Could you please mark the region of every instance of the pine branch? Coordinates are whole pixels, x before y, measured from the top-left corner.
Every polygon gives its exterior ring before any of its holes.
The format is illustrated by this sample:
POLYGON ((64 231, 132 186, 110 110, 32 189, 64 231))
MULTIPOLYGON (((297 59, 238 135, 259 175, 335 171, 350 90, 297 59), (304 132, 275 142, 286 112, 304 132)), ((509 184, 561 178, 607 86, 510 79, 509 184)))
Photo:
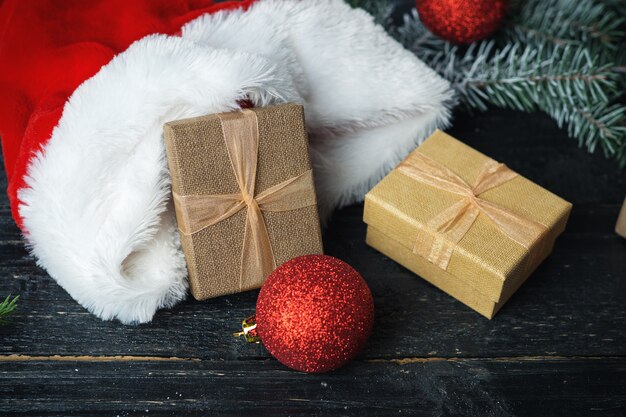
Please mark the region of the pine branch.
POLYGON ((446 46, 450 46, 451 44, 433 34, 421 23, 416 9, 412 9, 411 13, 403 15, 403 23, 397 27, 387 27, 386 29, 406 48, 413 51, 420 51, 424 49, 423 53, 434 52, 441 52, 446 46))
POLYGON ((517 8, 516 12, 511 14, 508 21, 505 25, 504 38, 509 40, 530 43, 537 41, 542 41, 548 45, 561 46, 584 46, 601 54, 608 57, 616 51, 619 41, 625 35, 620 29, 625 20, 623 15, 619 15, 604 5, 593 0, 554 0, 550 1, 540 0, 527 0, 517 8))
MULTIPOLYGON (((432 35, 420 22, 415 11, 405 17, 403 24, 397 28, 387 28, 401 43, 450 82, 461 102, 471 109, 485 110, 491 105, 523 111, 543 110, 547 113, 574 138, 591 152, 601 148, 605 155, 615 157, 622 165, 626 165, 626 105, 613 103, 624 92, 620 84, 624 80, 623 63, 617 58, 626 55, 621 47, 624 43, 623 33, 617 31, 611 32, 613 46, 586 41, 584 31, 572 33, 573 24, 569 24, 568 32, 547 28, 547 21, 542 23, 545 36, 528 36, 513 32, 506 34, 508 41, 498 49, 496 41, 477 42, 466 48, 455 46, 432 35), (553 39, 564 34, 580 37, 579 41, 559 43, 553 39)), ((552 9, 558 9, 564 0, 548 1, 552 9)), ((606 29, 606 25, 597 23, 596 27, 606 29)), ((520 9, 527 7, 527 3, 521 3, 520 9)), ((557 14, 554 10, 550 10, 552 16, 557 14)), ((597 16, 600 9, 593 9, 597 16)), ((587 24, 595 24, 590 19, 587 24)))
POLYGON ((626 163, 626 157, 624 153, 626 149, 626 126, 622 123, 626 115, 626 107, 619 105, 608 105, 604 103, 598 103, 590 107, 578 105, 571 105, 565 104, 542 108, 554 119, 560 127, 567 128, 569 136, 577 138, 579 146, 585 146, 590 152, 594 152, 597 147, 601 148, 606 157, 614 156, 623 168, 626 163))
POLYGON ((623 96, 626 89, 626 40, 624 40, 621 46, 616 53, 614 65, 612 69, 615 73, 620 75, 620 81, 622 86, 621 89, 623 96))
POLYGON ((626 2, 623 0, 598 0, 607 7, 612 10, 616 13, 621 16, 626 16, 626 2))
POLYGON ((354 8, 359 8, 363 9, 373 16, 376 23, 388 27, 391 25, 391 15, 394 9, 393 3, 388 1, 374 0, 347 0, 347 3, 351 5, 354 8))
POLYGON ((5 299, 0 305, 0 324, 6 324, 7 322, 6 318, 14 311, 17 306, 17 301, 19 298, 19 294, 11 299, 10 295, 5 298, 5 299))
POLYGON ((501 49, 497 50, 494 42, 481 42, 473 44, 463 51, 458 47, 437 39, 425 30, 415 14, 411 17, 406 16, 404 25, 398 29, 398 37, 401 42, 434 69, 450 81, 462 100, 471 107, 484 110, 489 103, 524 111, 536 110, 543 101, 556 98, 573 104, 577 99, 583 102, 606 102, 619 91, 616 81, 618 77, 614 71, 614 65, 608 64, 599 65, 591 56, 586 48, 576 47, 547 47, 543 43, 526 45, 519 43, 510 43, 501 49))
POLYGON ((474 108, 485 109, 487 101, 498 106, 511 108, 522 111, 532 111, 545 107, 551 107, 553 102, 572 105, 583 104, 607 103, 617 89, 616 77, 608 65, 597 65, 585 48, 556 48, 549 54, 544 53, 541 44, 538 48, 528 45, 524 47, 517 43, 511 44, 491 55, 489 50, 493 44, 487 43, 484 49, 479 51, 478 56, 465 59, 473 59, 474 64, 465 74, 457 90, 468 95, 467 103, 474 108), (486 95, 486 100, 479 99, 486 95), (486 93, 480 96, 479 91, 486 93), (475 94, 468 94, 473 90, 475 94))

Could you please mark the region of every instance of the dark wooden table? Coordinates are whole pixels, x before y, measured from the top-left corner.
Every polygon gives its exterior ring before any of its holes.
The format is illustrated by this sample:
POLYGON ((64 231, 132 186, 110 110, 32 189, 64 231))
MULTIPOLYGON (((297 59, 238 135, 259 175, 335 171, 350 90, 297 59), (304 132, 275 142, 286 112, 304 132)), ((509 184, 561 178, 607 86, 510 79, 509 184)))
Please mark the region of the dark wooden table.
POLYGON ((574 203, 570 224, 558 241, 553 253, 492 321, 487 320, 364 244, 365 228, 360 204, 337 212, 324 234, 327 253, 344 259, 362 273, 372 290, 377 310, 373 334, 363 354, 348 366, 330 374, 310 375, 289 370, 270 357, 261 345, 248 345, 232 336, 242 318, 253 312, 257 291, 200 302, 189 300, 171 310, 159 311, 152 323, 133 327, 97 319, 72 300, 29 256, 19 232, 11 220, 6 197, 0 198, 0 295, 21 294, 20 304, 9 326, 0 327, 0 416, 181 416, 185 415, 210 416, 376 416, 399 415, 422 416, 626 416, 626 242, 612 232, 626 189, 626 174, 612 162, 581 150, 545 116, 494 110, 473 116, 458 114, 451 133, 574 203))

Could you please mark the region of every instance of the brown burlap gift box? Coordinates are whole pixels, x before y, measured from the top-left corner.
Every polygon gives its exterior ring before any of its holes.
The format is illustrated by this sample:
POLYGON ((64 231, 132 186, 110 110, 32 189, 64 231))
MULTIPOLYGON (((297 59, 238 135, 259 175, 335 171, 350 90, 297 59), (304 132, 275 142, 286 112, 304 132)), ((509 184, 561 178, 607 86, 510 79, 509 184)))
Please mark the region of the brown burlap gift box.
POLYGON ((274 106, 206 116, 167 123, 164 127, 168 162, 172 179, 172 189, 182 246, 187 262, 191 292, 197 300, 259 288, 273 268, 297 256, 322 253, 322 243, 302 107, 293 103, 274 106))
POLYGON ((486 317, 490 319, 550 253, 556 238, 564 230, 571 208, 571 204, 441 131, 437 131, 367 194, 365 200, 364 220, 367 224, 367 243, 486 317))

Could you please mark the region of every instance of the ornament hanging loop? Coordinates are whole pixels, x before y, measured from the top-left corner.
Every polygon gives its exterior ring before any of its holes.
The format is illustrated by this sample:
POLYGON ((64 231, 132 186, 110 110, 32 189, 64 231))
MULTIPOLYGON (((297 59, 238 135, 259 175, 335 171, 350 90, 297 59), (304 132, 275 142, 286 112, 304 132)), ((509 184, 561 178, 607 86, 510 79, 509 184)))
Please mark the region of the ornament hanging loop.
POLYGON ((252 315, 242 321, 242 331, 237 332, 233 333, 234 336, 239 337, 244 336, 247 343, 260 343, 260 339, 257 333, 256 329, 257 325, 256 320, 256 316, 252 315))

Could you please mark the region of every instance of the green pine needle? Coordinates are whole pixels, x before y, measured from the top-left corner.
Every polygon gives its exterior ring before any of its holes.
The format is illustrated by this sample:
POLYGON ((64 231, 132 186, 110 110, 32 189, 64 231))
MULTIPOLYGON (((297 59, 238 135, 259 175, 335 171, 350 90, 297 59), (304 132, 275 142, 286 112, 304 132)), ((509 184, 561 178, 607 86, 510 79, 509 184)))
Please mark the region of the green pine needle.
POLYGON ((0 305, 0 324, 6 324, 7 322, 6 318, 16 309, 17 305, 17 300, 19 299, 19 295, 12 298, 9 294, 0 305))
POLYGON ((389 26, 392 24, 391 19, 391 15, 394 9, 392 2, 383 0, 346 0, 353 8, 359 8, 363 9, 373 16, 376 23, 385 26, 389 26))
MULTIPOLYGON (((457 94, 457 99, 469 109, 487 110, 489 105, 523 111, 545 111, 573 138, 590 152, 600 150, 608 157, 615 158, 622 166, 626 166, 626 105, 623 98, 626 81, 626 35, 624 31, 626 2, 618 0, 526 0, 512 2, 511 12, 501 30, 489 40, 477 42, 467 47, 459 47, 436 37, 423 26, 415 10, 404 18, 403 23, 397 26, 389 19, 390 13, 375 16, 376 20, 383 23, 387 31, 428 65, 449 81, 457 94)), ((390 4, 386 1, 352 0, 368 11, 381 13, 382 6, 374 7, 374 3, 390 4)))
POLYGON ((554 0, 550 1, 540 0, 526 0, 510 18, 505 31, 513 40, 525 40, 528 44, 537 41, 556 46, 584 46, 599 53, 608 54, 614 53, 618 46, 617 43, 624 35, 620 28, 624 22, 624 18, 602 4, 592 0, 554 0))

